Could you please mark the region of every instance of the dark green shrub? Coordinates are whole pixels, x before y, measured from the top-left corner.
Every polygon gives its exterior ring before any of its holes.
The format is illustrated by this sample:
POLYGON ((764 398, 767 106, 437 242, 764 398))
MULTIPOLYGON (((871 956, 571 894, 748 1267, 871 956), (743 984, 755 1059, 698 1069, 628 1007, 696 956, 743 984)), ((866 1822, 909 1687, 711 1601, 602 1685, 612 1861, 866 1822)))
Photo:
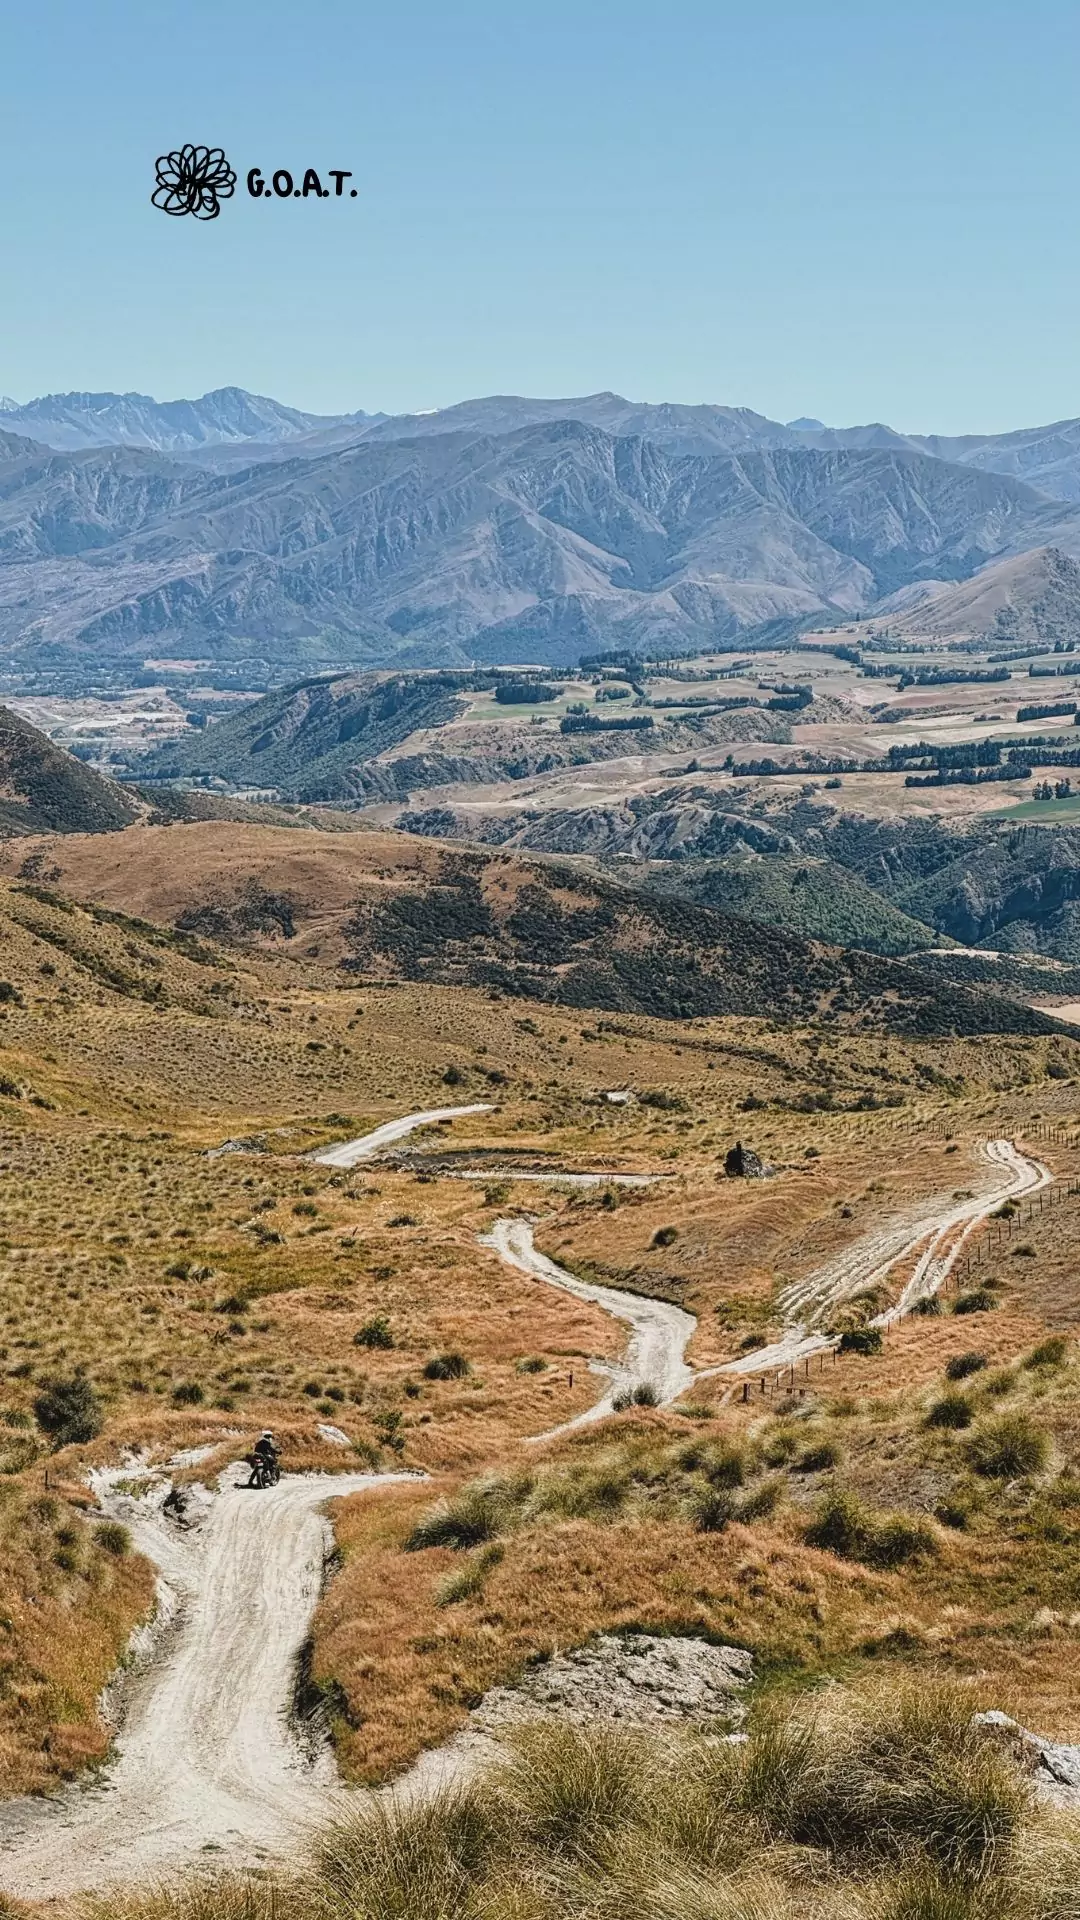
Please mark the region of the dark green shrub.
POLYGON ((806 1534, 807 1544, 874 1567, 889 1569, 934 1552, 935 1543, 932 1531, 924 1524, 902 1514, 878 1513, 867 1507, 851 1491, 836 1489, 824 1498, 806 1534))
POLYGON ((960 1430, 970 1426, 973 1418, 973 1410, 970 1402, 964 1394, 954 1391, 946 1393, 931 1405, 927 1415, 927 1425, 934 1428, 960 1430))
POLYGON ((427 1361, 423 1369, 423 1377, 430 1381, 443 1381, 463 1379, 470 1373, 471 1368, 467 1358, 458 1352, 452 1351, 434 1356, 427 1361))
POLYGON ((1057 1335, 1048 1338, 1035 1347, 1022 1361, 1021 1365, 1027 1370, 1055 1369, 1065 1364, 1069 1351, 1069 1342, 1065 1336, 1057 1335))
POLYGON ((947 1361, 945 1369, 946 1377, 951 1381, 959 1381, 984 1369, 988 1365, 985 1355, 972 1351, 953 1356, 947 1361))
POLYGON ((383 1409, 372 1417, 379 1443, 400 1456, 405 1450, 405 1436, 402 1431, 403 1415, 398 1408, 383 1409))
POLYGON ((656 1388, 650 1382, 641 1382, 636 1387, 623 1389, 616 1393, 611 1403, 614 1412, 622 1412, 634 1406, 649 1407, 658 1405, 658 1396, 656 1388))
POLYGON ((714 1487, 707 1487, 695 1495, 691 1502, 691 1515, 698 1532, 721 1532, 729 1525, 735 1514, 735 1497, 728 1489, 714 1487))
POLYGON ((404 1543, 407 1552, 445 1546, 463 1550, 492 1539, 512 1524, 533 1487, 531 1476, 523 1475, 512 1479, 490 1476, 466 1485, 451 1499, 440 1502, 423 1515, 404 1543))
POLYGON ((105 1520, 95 1527, 94 1538, 97 1545, 104 1551, 117 1558, 123 1558, 129 1553, 131 1544, 130 1535, 127 1528, 117 1521, 105 1520))
POLYGON ((1046 1465, 1050 1450, 1049 1436, 1027 1416, 1018 1412, 985 1421, 972 1434, 967 1444, 968 1459, 976 1471, 985 1477, 1013 1479, 1041 1471, 1046 1465))
POLYGON ((677 1455, 678 1465, 689 1470, 701 1472, 712 1487, 729 1489, 743 1486, 746 1476, 746 1455, 739 1445, 724 1440, 710 1441, 695 1438, 681 1447, 677 1455))
POLYGON ((783 1497, 785 1486, 783 1476, 778 1474, 764 1479, 741 1496, 737 1504, 735 1518, 744 1523, 767 1517, 773 1513, 783 1497))
POLYGON ((85 1372, 79 1371, 66 1379, 57 1378, 50 1381, 34 1401, 34 1413, 42 1429, 51 1436, 56 1448, 69 1444, 86 1444, 100 1433, 103 1423, 103 1412, 99 1398, 85 1372))
POLYGON ((993 1310, 998 1304, 994 1294, 985 1286, 960 1295, 954 1303, 953 1312, 958 1315, 964 1315, 993 1310))
POLYGON ((850 1352, 865 1356, 875 1356, 883 1350, 883 1336, 880 1328, 866 1326, 847 1329, 841 1336, 838 1345, 838 1352, 842 1354, 850 1352))
POLYGON ((678 1237, 678 1229, 669 1225, 657 1229, 653 1236, 650 1244, 654 1248, 664 1248, 674 1243, 678 1237))
POLYGON ((174 1388, 171 1396, 174 1404, 178 1406, 197 1405, 204 1400, 204 1391, 201 1385, 195 1382, 186 1382, 178 1385, 174 1388))
POLYGON ((395 1343, 388 1319, 385 1315, 376 1315, 360 1327, 354 1336, 354 1345, 368 1349, 389 1350, 393 1348, 395 1343))

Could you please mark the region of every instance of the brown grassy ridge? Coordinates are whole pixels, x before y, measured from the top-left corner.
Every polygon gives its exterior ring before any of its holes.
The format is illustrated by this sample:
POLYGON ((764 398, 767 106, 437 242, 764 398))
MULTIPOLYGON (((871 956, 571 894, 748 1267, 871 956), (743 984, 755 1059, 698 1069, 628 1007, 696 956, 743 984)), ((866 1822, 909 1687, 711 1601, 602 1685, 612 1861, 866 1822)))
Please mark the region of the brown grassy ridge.
POLYGON ((419 979, 484 986, 495 980, 514 992, 575 1006, 636 1008, 667 1017, 709 1012, 753 1014, 765 1004, 793 1019, 821 1019, 853 1032, 865 1027, 945 1036, 952 1032, 1051 1036, 1052 1026, 1038 1013, 929 978, 866 953, 830 947, 706 908, 634 890, 581 864, 528 860, 513 852, 455 848, 394 833, 297 833, 286 828, 205 821, 167 827, 139 825, 117 835, 54 837, 7 853, 9 873, 41 875, 73 896, 160 923, 333 968, 344 964, 375 979, 419 979))

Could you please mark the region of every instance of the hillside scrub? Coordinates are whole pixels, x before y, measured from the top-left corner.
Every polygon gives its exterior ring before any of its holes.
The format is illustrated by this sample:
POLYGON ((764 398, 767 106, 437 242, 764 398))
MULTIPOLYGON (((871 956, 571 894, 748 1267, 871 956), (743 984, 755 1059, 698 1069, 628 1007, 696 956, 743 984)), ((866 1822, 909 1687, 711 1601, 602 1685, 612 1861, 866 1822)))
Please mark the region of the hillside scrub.
POLYGON ((933 1529, 909 1515, 872 1512, 852 1493, 837 1487, 826 1495, 806 1533, 808 1544, 873 1567, 893 1568, 934 1553, 936 1545, 933 1529))
POLYGON ((972 1434, 967 1446, 968 1458, 977 1472, 987 1477, 1010 1479, 1039 1472, 1045 1467, 1050 1453, 1049 1436, 1024 1412, 1013 1412, 980 1424, 972 1434))
POLYGON ((132 1629, 151 1609, 154 1581, 150 1565, 130 1551, 125 1530, 91 1525, 63 1499, 35 1491, 18 1479, 0 1479, 0 1608, 5 1630, 0 1672, 0 1795, 45 1791, 104 1757, 110 1735, 98 1713, 98 1696, 119 1663, 132 1629))

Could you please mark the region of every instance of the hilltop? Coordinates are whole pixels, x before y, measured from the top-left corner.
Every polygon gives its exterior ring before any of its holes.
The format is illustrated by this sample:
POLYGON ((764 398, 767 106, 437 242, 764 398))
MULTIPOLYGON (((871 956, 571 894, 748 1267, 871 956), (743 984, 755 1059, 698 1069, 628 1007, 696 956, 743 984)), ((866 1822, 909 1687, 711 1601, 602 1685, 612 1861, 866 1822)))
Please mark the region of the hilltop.
POLYGON ((930 582, 900 590, 893 601, 885 600, 875 612, 886 615, 889 636, 924 635, 979 638, 990 647, 1029 647, 1037 651, 1075 638, 1080 629, 1080 566, 1075 559, 1051 546, 985 566, 964 582, 930 582))
POLYGON ((0 835, 48 832, 104 833, 120 829, 134 821, 141 810, 135 797, 53 745, 46 736, 6 708, 0 706, 0 835))

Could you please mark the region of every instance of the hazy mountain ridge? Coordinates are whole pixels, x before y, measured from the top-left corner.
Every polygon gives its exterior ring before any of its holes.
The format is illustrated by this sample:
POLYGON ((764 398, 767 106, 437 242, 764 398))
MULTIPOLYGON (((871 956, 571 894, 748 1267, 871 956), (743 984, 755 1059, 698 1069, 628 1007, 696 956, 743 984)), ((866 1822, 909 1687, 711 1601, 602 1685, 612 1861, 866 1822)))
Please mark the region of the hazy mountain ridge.
POLYGON ((297 410, 270 398, 227 386, 192 400, 157 401, 141 393, 68 393, 43 396, 23 405, 8 401, 0 410, 0 419, 6 426, 59 450, 69 451, 96 447, 126 445, 162 452, 177 453, 240 442, 277 442, 341 423, 359 425, 381 417, 362 414, 323 416, 297 410))
POLYGON ((551 399, 511 395, 482 396, 423 413, 389 415, 355 410, 320 416, 235 387, 223 387, 193 400, 158 401, 139 393, 67 393, 41 396, 21 405, 9 399, 0 401, 0 424, 62 450, 126 444, 232 466, 238 457, 278 459, 284 448, 312 458, 365 439, 383 440, 429 438, 451 433, 504 434, 561 419, 575 419, 616 435, 647 438, 671 453, 705 456, 719 452, 781 449, 909 451, 1021 480, 1060 500, 1080 500, 1080 420, 1070 419, 998 433, 952 435, 910 433, 880 422, 836 428, 808 418, 783 424, 749 408, 712 404, 634 402, 612 392, 551 399))
POLYGON ((475 658, 574 660, 589 643, 701 645, 772 619, 856 611, 914 579, 962 579, 997 556, 1055 542, 1080 554, 1080 513, 1016 482, 905 451, 783 448, 708 455, 672 454, 654 442, 562 418, 504 434, 437 433, 406 440, 369 435, 341 450, 218 473, 153 452, 112 448, 64 454, 17 439, 0 447, 0 645, 35 655, 42 647, 139 655, 147 645, 226 656, 259 648, 268 658, 344 662, 459 664, 475 658))

